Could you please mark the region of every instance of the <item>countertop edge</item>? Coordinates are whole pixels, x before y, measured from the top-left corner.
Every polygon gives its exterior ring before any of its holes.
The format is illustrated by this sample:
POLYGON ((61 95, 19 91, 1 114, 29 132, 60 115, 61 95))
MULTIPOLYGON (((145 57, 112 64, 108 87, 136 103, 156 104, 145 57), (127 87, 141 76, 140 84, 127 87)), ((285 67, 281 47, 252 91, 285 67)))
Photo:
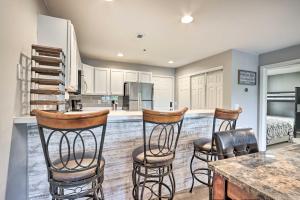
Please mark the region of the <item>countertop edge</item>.
MULTIPOLYGON (((108 123, 127 122, 143 121, 142 120, 142 113, 134 114, 127 112, 129 113, 123 112, 125 113, 117 113, 119 114, 113 113, 109 114, 108 119, 108 123)), ((213 116, 213 112, 209 110, 205 111, 198 111, 200 112, 195 111, 191 111, 185 115, 185 119, 198 118, 208 117, 212 117, 213 116)), ((21 116, 17 117, 13 117, 13 124, 36 124, 36 118, 33 116, 21 116)))

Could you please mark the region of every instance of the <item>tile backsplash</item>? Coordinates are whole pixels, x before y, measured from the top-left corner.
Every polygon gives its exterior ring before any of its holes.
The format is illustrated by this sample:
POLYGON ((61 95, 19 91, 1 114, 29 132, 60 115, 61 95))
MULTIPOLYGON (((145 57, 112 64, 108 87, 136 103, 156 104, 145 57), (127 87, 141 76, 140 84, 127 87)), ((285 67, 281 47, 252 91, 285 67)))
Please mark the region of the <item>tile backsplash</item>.
POLYGON ((81 100, 83 107, 111 107, 112 103, 113 100, 118 103, 118 107, 122 107, 123 103, 123 96, 119 96, 101 95, 82 95, 81 100))

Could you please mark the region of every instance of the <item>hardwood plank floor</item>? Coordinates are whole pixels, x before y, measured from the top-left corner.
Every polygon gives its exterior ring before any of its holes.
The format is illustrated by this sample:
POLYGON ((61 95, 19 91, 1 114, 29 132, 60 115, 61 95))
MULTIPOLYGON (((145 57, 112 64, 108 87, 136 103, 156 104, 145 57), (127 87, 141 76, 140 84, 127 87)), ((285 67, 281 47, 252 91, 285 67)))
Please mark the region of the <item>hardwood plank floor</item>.
POLYGON ((208 200, 208 188, 203 186, 199 186, 201 187, 195 187, 192 193, 191 193, 188 191, 181 193, 176 194, 174 200, 208 200))

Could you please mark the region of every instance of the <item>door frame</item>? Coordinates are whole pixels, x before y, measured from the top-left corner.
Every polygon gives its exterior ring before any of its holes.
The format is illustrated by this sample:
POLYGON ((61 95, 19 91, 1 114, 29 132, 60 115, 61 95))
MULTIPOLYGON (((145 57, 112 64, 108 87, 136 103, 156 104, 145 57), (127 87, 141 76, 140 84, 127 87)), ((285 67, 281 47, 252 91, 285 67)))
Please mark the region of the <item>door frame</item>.
POLYGON ((259 123, 258 140, 259 150, 262 151, 266 151, 266 132, 267 126, 266 128, 267 104, 267 92, 268 76, 271 70, 276 70, 276 69, 283 74, 288 73, 299 71, 300 71, 300 59, 294 59, 296 60, 292 60, 273 64, 268 65, 260 66, 259 70, 260 74, 259 93, 259 117, 258 115, 259 123))

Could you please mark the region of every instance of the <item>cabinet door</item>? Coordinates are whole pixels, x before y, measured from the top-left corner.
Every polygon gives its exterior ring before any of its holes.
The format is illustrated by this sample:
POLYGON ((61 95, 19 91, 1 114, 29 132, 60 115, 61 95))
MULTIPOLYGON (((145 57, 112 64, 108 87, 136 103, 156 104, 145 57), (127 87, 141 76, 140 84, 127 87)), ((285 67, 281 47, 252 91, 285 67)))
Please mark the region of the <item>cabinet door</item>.
POLYGON ((106 68, 95 68, 95 91, 94 89, 95 94, 107 95, 109 94, 109 90, 110 74, 110 70, 106 68))
POLYGON ((152 81, 152 73, 150 72, 139 72, 139 82, 146 83, 151 83, 152 81))
POLYGON ((138 72, 136 71, 125 71, 124 74, 124 81, 127 82, 138 82, 138 72))
POLYGON ((66 85, 68 90, 71 91, 77 91, 78 87, 78 62, 77 53, 78 49, 76 36, 73 25, 69 21, 70 38, 69 37, 70 45, 70 50, 69 48, 70 56, 70 61, 69 70, 66 70, 66 74, 67 72, 69 76, 68 76, 69 78, 66 85))
POLYGON ((123 95, 124 91, 124 70, 111 69, 111 78, 110 82, 111 90, 111 95, 123 95))
POLYGON ((85 64, 83 64, 83 71, 84 77, 83 90, 82 90, 84 94, 93 94, 94 92, 94 67, 89 66, 85 64))
POLYGON ((180 108, 185 107, 185 106, 189 108, 190 106, 190 77, 188 76, 184 77, 182 77, 178 78, 178 108, 180 108))

